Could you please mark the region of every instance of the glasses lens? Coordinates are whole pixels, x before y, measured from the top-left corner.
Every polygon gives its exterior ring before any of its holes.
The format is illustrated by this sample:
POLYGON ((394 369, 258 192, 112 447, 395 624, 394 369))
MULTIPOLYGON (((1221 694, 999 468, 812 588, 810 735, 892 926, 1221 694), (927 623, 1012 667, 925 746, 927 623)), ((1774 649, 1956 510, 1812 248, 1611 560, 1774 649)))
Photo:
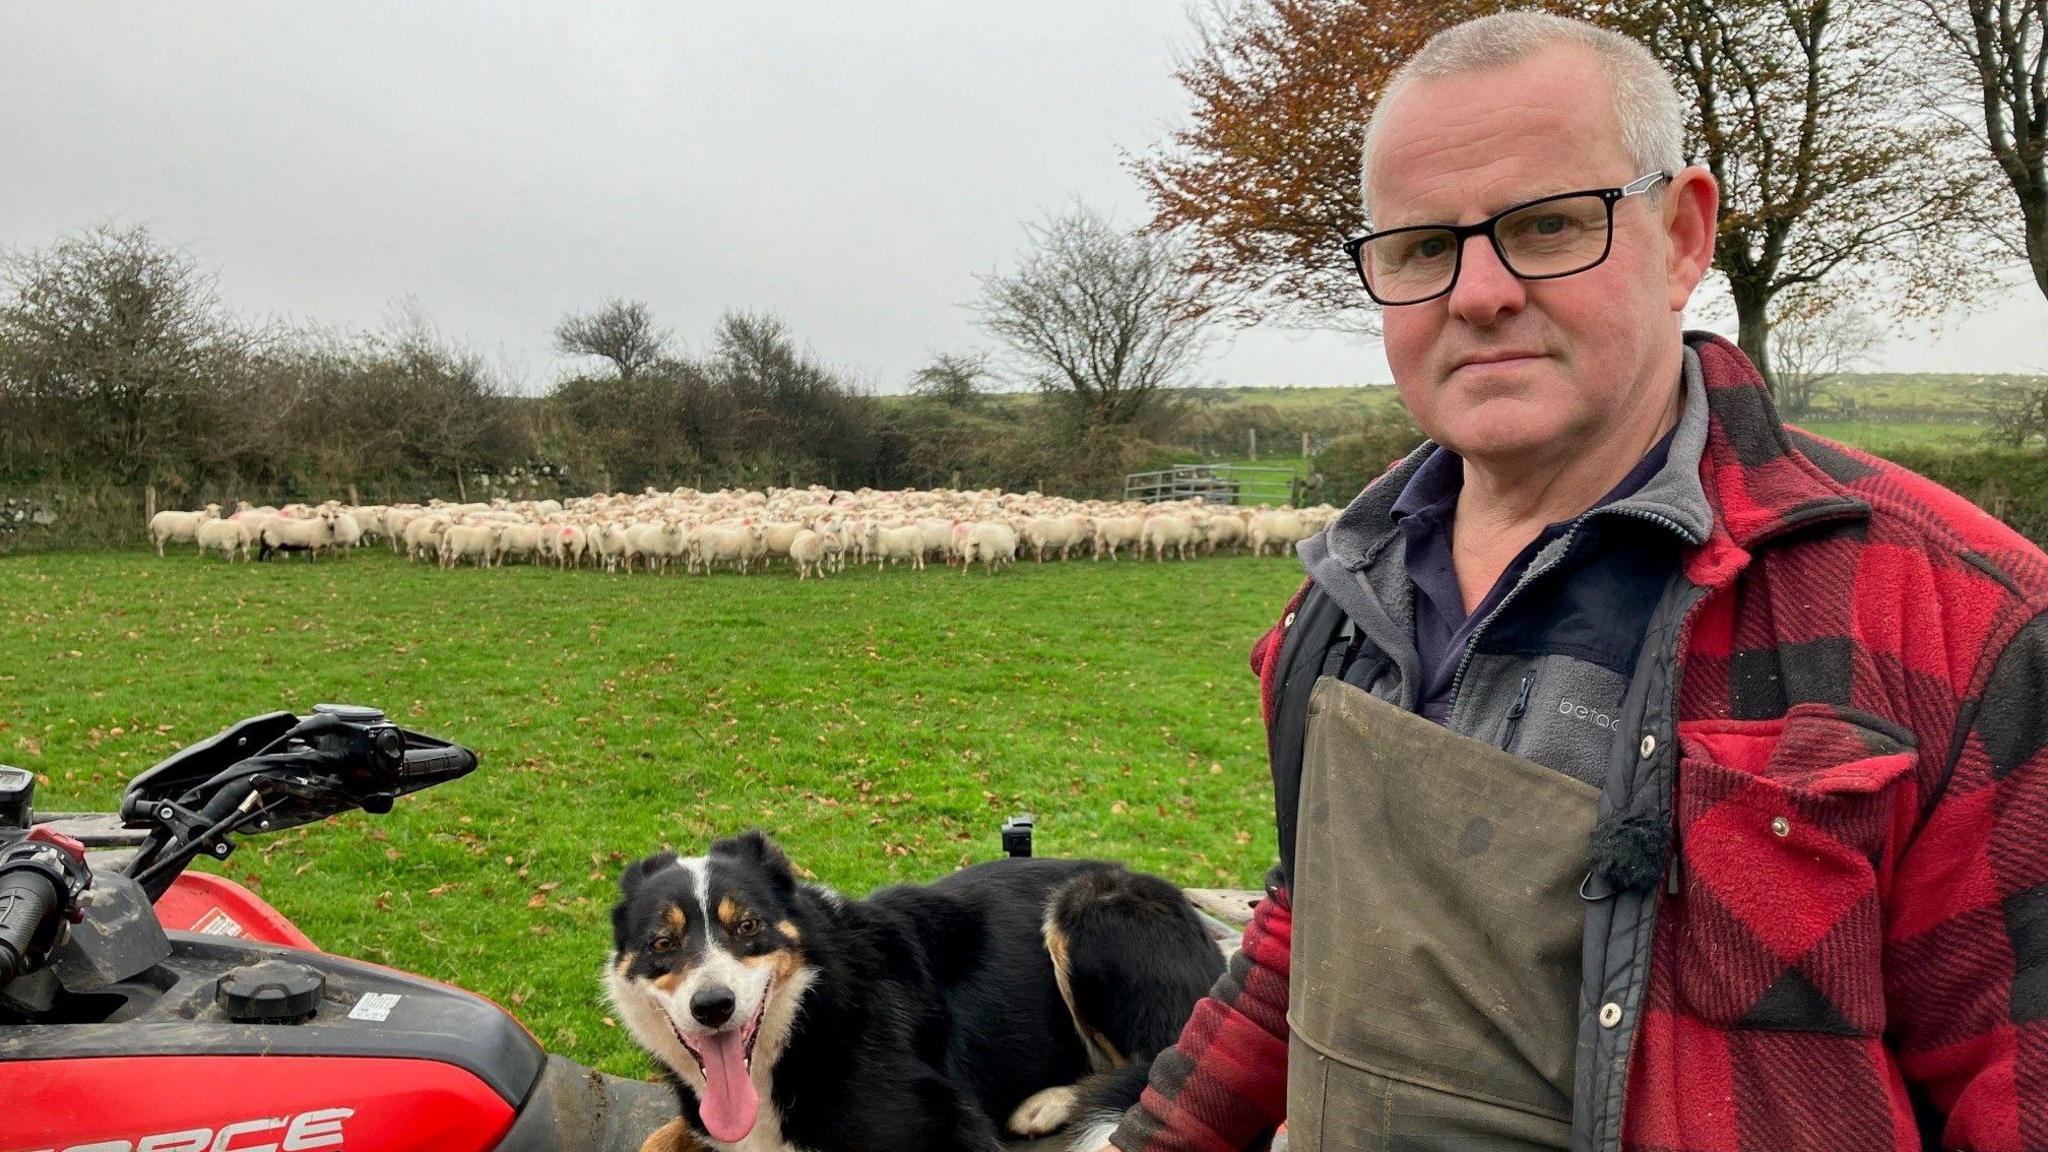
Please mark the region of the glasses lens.
POLYGON ((1584 270, 1600 262, 1608 248, 1610 217, 1607 201, 1597 195, 1567 197, 1538 203, 1499 220, 1495 232, 1510 269, 1521 277, 1557 276, 1584 270))
POLYGON ((1374 296, 1386 305, 1425 300, 1445 290, 1454 276, 1458 261, 1458 244, 1455 235, 1448 230, 1422 228, 1397 231, 1368 239, 1359 250, 1361 272, 1374 296))

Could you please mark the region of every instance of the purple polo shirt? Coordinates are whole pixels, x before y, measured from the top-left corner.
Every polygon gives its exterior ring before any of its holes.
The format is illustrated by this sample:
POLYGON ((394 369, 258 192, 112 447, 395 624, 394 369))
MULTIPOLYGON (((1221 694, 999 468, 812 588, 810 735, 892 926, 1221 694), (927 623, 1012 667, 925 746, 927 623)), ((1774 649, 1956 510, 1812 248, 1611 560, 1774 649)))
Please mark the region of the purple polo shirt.
MULTIPOLYGON (((1533 558, 1549 543, 1569 530, 1571 521, 1550 524, 1512 560, 1476 608, 1467 614, 1452 560, 1451 529, 1462 480, 1462 457, 1440 445, 1413 474, 1392 506, 1391 515, 1404 534, 1406 571, 1414 590, 1415 639, 1420 659, 1421 689, 1418 695, 1418 712, 1439 724, 1447 723, 1453 703, 1452 686, 1461 657, 1478 628, 1521 579, 1533 558)), ((1610 504, 1636 493, 1665 465, 1676 429, 1672 429, 1594 508, 1610 504)), ((1633 628, 1639 637, 1646 620, 1614 620, 1616 628, 1633 628)), ((1586 546, 1599 547, 1598 533, 1590 535, 1586 546)))

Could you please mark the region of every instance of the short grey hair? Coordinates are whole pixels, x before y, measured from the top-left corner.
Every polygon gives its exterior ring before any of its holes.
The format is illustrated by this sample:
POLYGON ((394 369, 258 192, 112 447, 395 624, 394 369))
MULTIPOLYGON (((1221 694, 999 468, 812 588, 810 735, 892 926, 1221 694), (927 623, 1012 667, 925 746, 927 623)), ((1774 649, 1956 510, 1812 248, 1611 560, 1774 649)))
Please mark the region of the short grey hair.
POLYGON ((1644 45, 1628 36, 1585 22, 1536 11, 1514 11, 1473 19, 1437 33, 1395 73, 1375 105, 1364 134, 1360 165, 1361 204, 1370 212, 1372 158, 1387 110, 1396 97, 1418 82, 1514 66, 1548 47, 1568 45, 1585 49, 1599 62, 1607 78, 1610 104, 1620 127, 1622 145, 1636 165, 1636 176, 1659 170, 1676 173, 1684 166, 1684 109, 1670 77, 1644 45))

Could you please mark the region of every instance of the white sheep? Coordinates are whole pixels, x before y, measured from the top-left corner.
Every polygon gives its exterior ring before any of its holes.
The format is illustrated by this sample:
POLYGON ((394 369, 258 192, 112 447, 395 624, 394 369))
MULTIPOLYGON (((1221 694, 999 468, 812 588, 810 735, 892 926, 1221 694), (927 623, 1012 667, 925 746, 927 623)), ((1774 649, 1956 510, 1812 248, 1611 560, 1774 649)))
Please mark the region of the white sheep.
POLYGON ((214 518, 201 523, 197 529, 196 540, 201 556, 211 550, 221 551, 224 561, 232 561, 238 551, 243 562, 248 562, 252 536, 247 525, 237 520, 214 518))
POLYGON ((1300 515, 1291 509, 1255 513, 1248 526, 1248 536, 1254 555, 1263 555, 1267 544, 1274 544, 1276 554, 1283 554, 1286 549, 1312 533, 1300 515))
POLYGON ((505 524, 493 523, 480 525, 460 524, 449 526, 441 536, 439 558, 441 568, 452 568, 464 558, 471 558, 480 566, 489 567, 495 562, 500 540, 506 528, 505 524))
POLYGON ((829 565, 841 553, 842 545, 836 535, 803 528, 792 538, 789 547, 789 557, 800 579, 806 578, 814 571, 823 579, 829 565))
POLYGON ((1179 559, 1186 560, 1188 546, 1199 543, 1199 531, 1188 516, 1168 513, 1145 518, 1140 559, 1149 551, 1157 561, 1163 562, 1168 547, 1174 548, 1179 559))
POLYGON ((161 558, 164 554, 165 545, 169 543, 196 543, 198 526, 219 516, 221 510, 219 504, 208 504, 202 512, 166 511, 157 512, 147 524, 149 536, 161 558))
POLYGON ((544 531, 540 524, 522 523, 514 525, 507 525, 500 538, 499 559, 500 564, 516 557, 531 560, 542 553, 544 531))
POLYGON ((333 512, 333 519, 335 538, 334 547, 343 555, 361 543, 364 533, 359 520, 346 509, 333 512))
POLYGON ((308 552, 309 560, 316 560, 320 552, 333 547, 336 540, 336 518, 334 512, 319 512, 303 518, 280 515, 269 518, 260 531, 258 560, 267 560, 272 552, 290 553, 300 551, 308 552))
POLYGON ((697 555, 704 573, 708 573, 716 563, 734 564, 741 574, 745 574, 752 562, 765 555, 765 529, 760 525, 743 521, 740 525, 711 525, 698 530, 696 538, 697 555))
POLYGON ((1099 560, 1106 551, 1113 562, 1118 559, 1118 550, 1125 547, 1139 548, 1142 560, 1142 539, 1145 520, 1140 516, 1114 516, 1097 519, 1093 543, 1095 560, 1099 560))
POLYGON ((876 527, 872 532, 873 541, 869 551, 876 560, 878 569, 885 569, 889 560, 908 560, 916 571, 925 568, 926 535, 918 525, 898 527, 876 527))
POLYGON ((963 537, 961 552, 961 571, 963 576, 976 560, 980 560, 991 575, 997 565, 1015 563, 1018 546, 1018 534, 1006 524, 1000 522, 970 523, 963 537))

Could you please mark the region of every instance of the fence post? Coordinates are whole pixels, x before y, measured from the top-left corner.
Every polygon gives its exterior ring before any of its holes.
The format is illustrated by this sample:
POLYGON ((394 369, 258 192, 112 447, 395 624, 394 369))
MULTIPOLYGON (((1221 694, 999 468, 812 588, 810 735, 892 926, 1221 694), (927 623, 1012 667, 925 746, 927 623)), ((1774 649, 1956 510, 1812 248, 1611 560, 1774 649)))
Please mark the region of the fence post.
POLYGON ((156 487, 152 484, 145 487, 145 526, 154 519, 157 509, 158 499, 156 487))
POLYGON ((1247 428, 1249 443, 1249 460, 1256 463, 1258 457, 1257 431, 1256 428, 1247 428))
POLYGON ((1301 455, 1304 461, 1308 460, 1310 456, 1310 433, 1304 430, 1301 434, 1301 455))

